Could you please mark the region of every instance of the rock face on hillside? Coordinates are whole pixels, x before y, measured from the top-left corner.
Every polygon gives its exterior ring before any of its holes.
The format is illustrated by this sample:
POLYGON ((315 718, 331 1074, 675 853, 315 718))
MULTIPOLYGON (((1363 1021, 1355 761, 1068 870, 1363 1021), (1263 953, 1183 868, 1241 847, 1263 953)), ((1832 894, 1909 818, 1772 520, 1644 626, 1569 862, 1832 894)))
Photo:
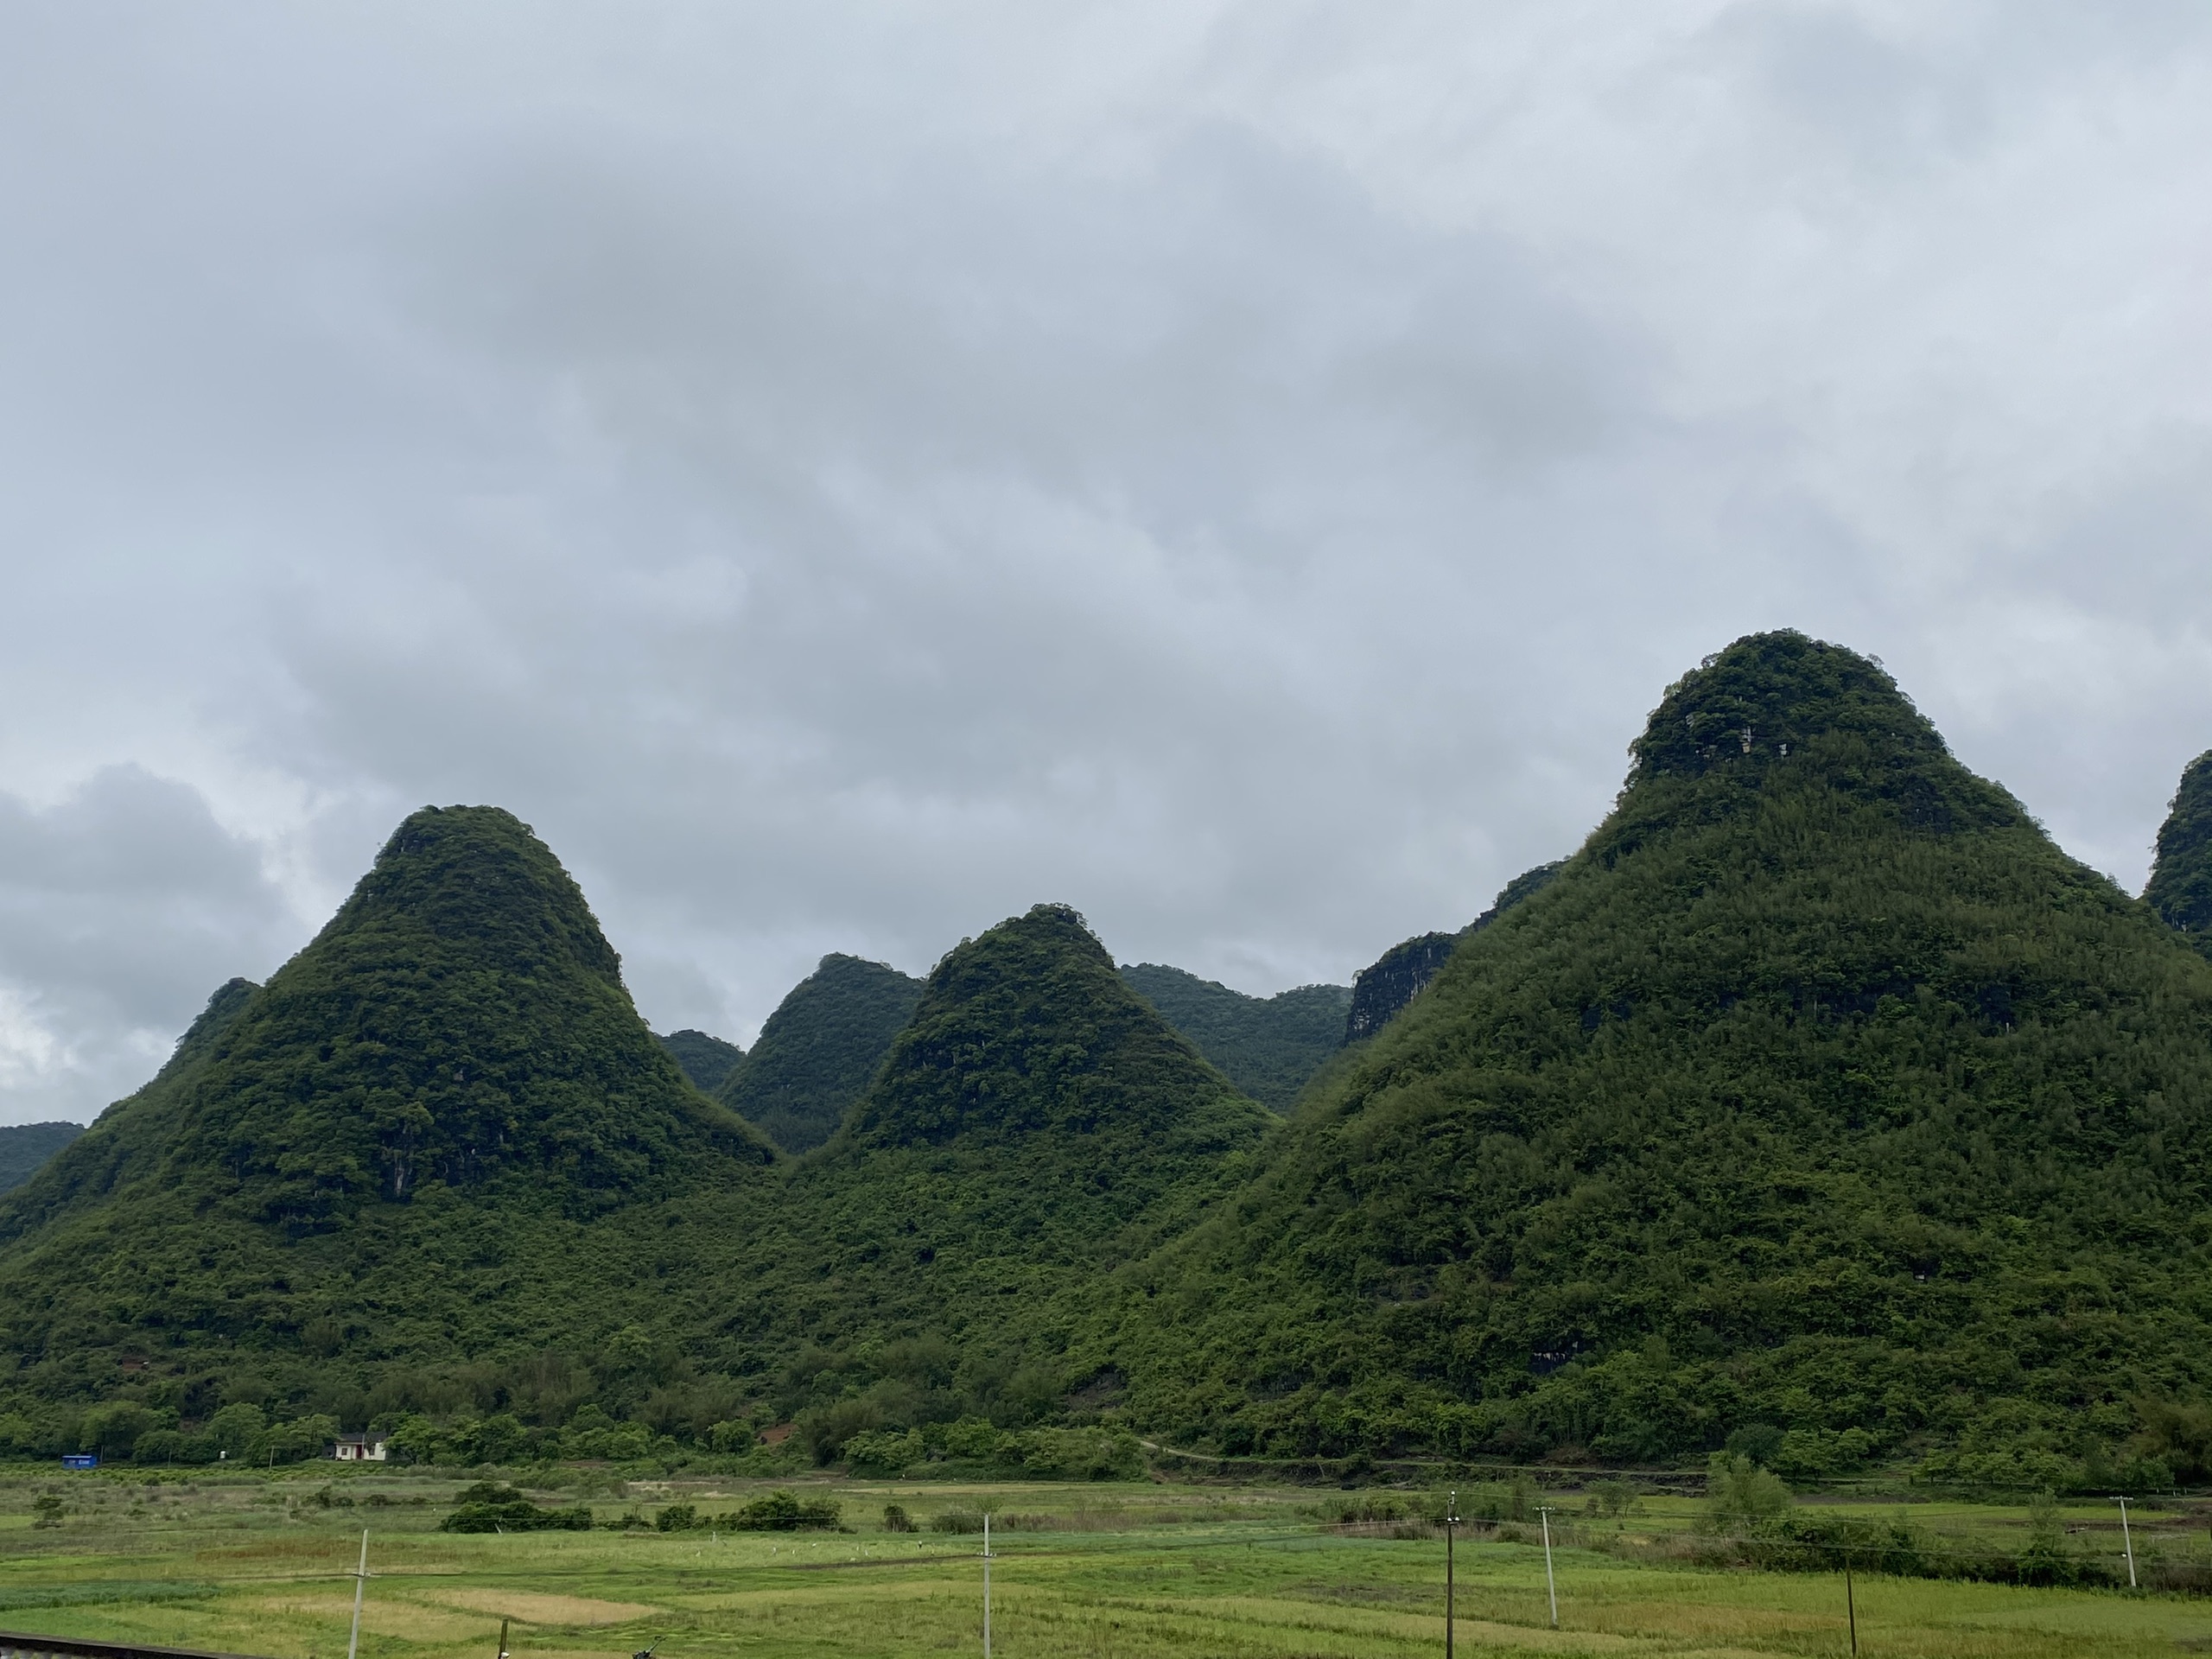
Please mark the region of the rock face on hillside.
POLYGON ((2063 855, 2004 790, 1971 775, 1876 664, 1787 632, 1743 639, 1669 688, 1643 734, 1620 804, 1552 881, 1460 945, 1429 988, 1287 1128, 1268 1167, 1207 1228, 1145 1266, 1113 1347, 1138 1415, 1166 1434, 1289 1452, 1397 1449, 1643 1459, 1689 1456, 1758 1426, 1789 1472, 1841 1471, 1871 1458, 1926 1458, 1936 1473, 2059 1485, 2126 1453, 2197 1459, 2155 1404, 2212 1386, 2212 1331, 2199 1297, 2212 1225, 2212 969, 2103 877, 2063 855))
POLYGON ((1238 1088, 1278 1113, 1287 1112, 1305 1084, 1339 1046, 1351 993, 1347 987, 1319 984, 1300 987, 1265 998, 1247 995, 1179 969, 1159 964, 1123 965, 1120 976, 1238 1088))
POLYGON ((923 983, 885 964, 834 953, 823 958, 815 971, 789 993, 765 1024, 752 1052, 725 1079, 717 1096, 788 1153, 801 1154, 826 1142, 870 1082, 922 997, 923 983))
POLYGON ((1463 940, 1489 925, 1503 913, 1540 891, 1563 867, 1555 861, 1522 873, 1501 890, 1491 907, 1458 933, 1431 932, 1402 942, 1356 976, 1340 1043, 1347 1046, 1372 1037, 1406 1008, 1436 976, 1463 940))
POLYGON ((2145 897, 2162 918, 2209 955, 2212 955, 2212 751, 2196 759, 2185 770, 2157 842, 2157 859, 2145 897))
POLYGON ((1416 936, 1395 945, 1368 968, 1357 974, 1342 1039, 1347 1045, 1373 1037, 1430 984, 1459 944, 1460 934, 1437 931, 1416 936))

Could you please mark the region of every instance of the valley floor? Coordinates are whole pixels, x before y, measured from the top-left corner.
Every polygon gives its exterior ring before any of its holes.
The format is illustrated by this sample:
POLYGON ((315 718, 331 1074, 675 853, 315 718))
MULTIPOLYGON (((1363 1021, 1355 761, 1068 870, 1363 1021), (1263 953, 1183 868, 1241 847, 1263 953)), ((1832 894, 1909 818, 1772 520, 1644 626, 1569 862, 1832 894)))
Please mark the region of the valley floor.
MULTIPOLYGON (((360 1529, 371 1532, 363 1659, 493 1659, 502 1618, 516 1659, 538 1656, 854 1656, 981 1653, 982 1577, 978 1536, 931 1529, 935 1516, 993 1509, 993 1652, 1002 1659, 1422 1656, 1443 1650, 1444 1545, 1419 1523, 1336 1524, 1327 1516, 1349 1495, 1305 1489, 1175 1485, 804 1485, 801 1495, 839 1499, 850 1534, 611 1531, 452 1536, 435 1530, 461 1482, 407 1474, 332 1470, 327 1465, 263 1476, 0 1473, 0 1628, 296 1659, 338 1659, 346 1650, 360 1529), (922 1530, 883 1531, 885 1503, 902 1504, 922 1530)), ((1555 1560, 1560 1629, 1549 1629, 1543 1551, 1527 1527, 1457 1549, 1460 1654, 1839 1656, 1849 1651, 1842 1578, 1713 1567, 1683 1559, 1693 1503, 1655 1496, 1617 1519, 1566 1512, 1555 1560)), ((2012 1659, 2012 1656, 2125 1656, 2212 1649, 2212 1601, 2146 1592, 2034 1588, 1859 1575, 1855 1584, 1859 1651, 1895 1659, 2012 1659)), ((720 1513, 767 1490, 749 1483, 628 1483, 580 1475, 602 1521, 680 1500, 720 1513)), ((2204 1553, 2205 1531, 2171 1511, 2144 1515, 2136 1548, 2171 1562, 2204 1553)), ((2018 1515, 1966 1506, 1915 1505, 1917 1525, 1961 1540, 2019 1523, 2018 1515)), ((2088 1504, 2067 1516, 2080 1551, 2117 1554, 2112 1516, 2088 1504)))

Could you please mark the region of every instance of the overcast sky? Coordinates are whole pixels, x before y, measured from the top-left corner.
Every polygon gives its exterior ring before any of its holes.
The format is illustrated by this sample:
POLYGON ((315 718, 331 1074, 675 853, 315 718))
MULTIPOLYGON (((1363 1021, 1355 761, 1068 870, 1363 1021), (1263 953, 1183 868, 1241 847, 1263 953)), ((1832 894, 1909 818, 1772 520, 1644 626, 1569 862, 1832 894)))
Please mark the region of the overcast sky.
POLYGON ((920 971, 960 938, 1039 899, 1078 906, 1121 959, 1171 961, 1255 993, 1350 974, 1406 933, 1465 923, 1520 868, 1571 850, 1611 804, 1631 739, 1669 680, 1745 630, 1791 625, 1880 656, 1972 766, 2012 786, 2070 851, 2136 889, 2178 770, 2212 735, 2212 8, 2174 3, 1202 4, 195 4, 12 0, 0 32, 0 1121, 89 1116, 148 1076, 217 983, 268 974, 314 933, 404 813, 426 803, 499 803, 531 822, 584 884, 649 1020, 743 1039, 823 951, 843 949, 920 971))

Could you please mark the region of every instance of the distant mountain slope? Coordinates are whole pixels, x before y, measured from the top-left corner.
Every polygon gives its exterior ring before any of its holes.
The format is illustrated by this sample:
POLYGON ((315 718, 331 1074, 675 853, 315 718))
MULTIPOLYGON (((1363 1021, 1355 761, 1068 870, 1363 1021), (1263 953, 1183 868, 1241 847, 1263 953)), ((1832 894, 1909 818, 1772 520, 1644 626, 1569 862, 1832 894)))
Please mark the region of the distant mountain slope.
POLYGON ((826 1141, 872 1078, 922 997, 923 983, 879 963, 834 953, 823 958, 815 971, 791 990, 766 1021, 750 1054, 725 1077, 716 1097, 792 1154, 807 1151, 826 1141))
POLYGON ((697 1030, 687 1028, 657 1037, 660 1044, 669 1052, 695 1087, 712 1096, 745 1056, 743 1051, 736 1046, 697 1030))
POLYGON ((1122 966, 1120 976, 1240 1090, 1278 1113, 1287 1112, 1300 1088, 1340 1044, 1351 995, 1349 987, 1310 984, 1264 998, 1249 996, 1177 968, 1147 963, 1122 966))
POLYGON ((2167 924, 2186 935, 2199 950, 2212 956, 2212 751, 2193 760, 2185 770, 2157 842, 2157 857, 2145 898, 2167 924))
POLYGON ((1281 1133, 1267 1172, 1195 1234, 1126 1276, 1121 1336, 1103 1351, 1127 1372, 1137 1416, 1177 1439, 1288 1452, 1397 1449, 1637 1459, 1688 1457, 1759 1425, 1788 1472, 1837 1472, 1873 1458, 1927 1459, 1932 1472, 2031 1486, 2091 1481, 2121 1457, 2154 1453, 2202 1479, 2209 1450, 2190 1427, 2212 1364, 2212 968, 2101 875, 2064 855, 2004 791, 1970 774, 1878 667, 1848 651, 1783 632, 1743 639, 1670 688, 1648 725, 1618 807, 1554 881, 1462 945, 1429 989, 1281 1133))
POLYGON ((508 1348, 580 1341, 636 1320, 664 1267, 633 1215, 692 1194, 727 1195, 763 1180, 773 1152, 736 1118, 697 1095, 635 1014, 610 949, 575 884, 526 827, 493 808, 455 808, 414 814, 317 938, 257 990, 238 981, 222 989, 160 1077, 109 1112, 0 1206, 0 1341, 22 1362, 12 1385, 35 1398, 194 1394, 248 1372, 282 1398, 399 1361, 454 1363, 508 1348))
POLYGON ((0 1192, 18 1187, 68 1143, 85 1132, 82 1125, 64 1122, 53 1122, 0 1128, 0 1192))
POLYGON ((826 1147, 790 1173, 780 1225, 721 1271, 745 1291, 744 1329, 782 1332, 784 1343, 826 1348, 933 1333, 976 1362, 993 1354, 1047 1360, 1058 1354, 1102 1273, 1179 1229, 1242 1172, 1273 1118, 1214 1070, 1117 976, 1111 960, 1074 911, 1042 905, 959 946, 933 969, 920 1003, 872 1084, 826 1147))
POLYGON ((1501 890, 1491 907, 1458 933, 1430 932, 1403 941, 1356 976, 1339 1041, 1346 1046, 1372 1037, 1407 1007, 1433 981, 1464 939, 1488 926, 1502 913, 1540 891, 1563 867, 1556 861, 1522 873, 1501 890))

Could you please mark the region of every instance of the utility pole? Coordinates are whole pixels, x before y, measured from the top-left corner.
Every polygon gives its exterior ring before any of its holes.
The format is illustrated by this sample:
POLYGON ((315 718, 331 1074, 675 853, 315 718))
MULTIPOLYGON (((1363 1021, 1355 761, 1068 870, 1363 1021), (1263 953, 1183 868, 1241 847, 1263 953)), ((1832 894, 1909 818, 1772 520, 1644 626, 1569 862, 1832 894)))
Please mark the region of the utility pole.
POLYGON ((1859 1650, 1856 1635, 1855 1615, 1855 1599, 1853 1592, 1850 1554, 1847 1549, 1844 1555, 1844 1560, 1847 1585, 1847 1604, 1850 1636, 1850 1652, 1855 1656, 1859 1650))
POLYGON ((366 1562, 369 1533, 365 1529, 362 1537, 359 1562, 356 1575, 356 1596, 353 1609, 347 1659, 357 1659, 359 1637, 364 1595, 367 1577, 366 1562))
POLYGON ((982 1551, 983 1605, 982 1640, 983 1659, 990 1659, 991 1649, 990 1574, 989 1515, 987 1510, 983 1516, 983 1548, 982 1551))
POLYGON ((1455 1593, 1453 1554, 1454 1529, 1459 1521, 1456 1512, 1456 1489, 1448 1497, 1445 1521, 1447 1541, 1447 1557, 1446 1659, 1454 1659, 1455 1593))
POLYGON ((1550 1609, 1550 1622, 1553 1628, 1558 1628, 1559 1623, 1555 1583, 1553 1567, 1552 1544, 1548 1526, 1549 1508, 1540 1506, 1539 1513, 1542 1524, 1548 1589, 1550 1609))
POLYGON ((2123 1531, 2123 1538, 2131 1588, 2138 1588, 2137 1570, 2132 1549, 2132 1537, 2127 1519, 2126 1497, 2120 1497, 2113 1500, 2119 1503, 2123 1531))
POLYGON ((510 1659, 508 1646, 508 1619, 503 1618, 498 1647, 497 1659, 510 1659))

